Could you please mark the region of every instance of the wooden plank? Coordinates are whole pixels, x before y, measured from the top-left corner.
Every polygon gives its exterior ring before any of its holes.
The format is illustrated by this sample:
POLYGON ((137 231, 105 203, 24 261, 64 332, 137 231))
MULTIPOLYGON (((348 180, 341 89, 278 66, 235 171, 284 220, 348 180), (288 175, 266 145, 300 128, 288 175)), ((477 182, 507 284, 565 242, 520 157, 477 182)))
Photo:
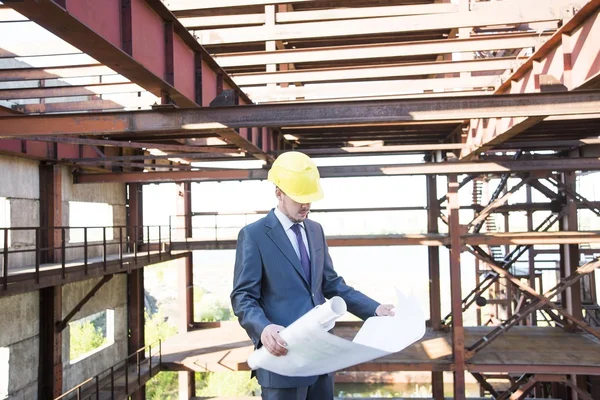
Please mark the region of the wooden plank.
MULTIPOLYGON (((473 368, 479 365, 495 366, 500 369, 516 365, 529 365, 530 372, 551 373, 569 373, 569 368, 581 367, 592 368, 600 368, 600 341, 588 335, 564 332, 561 328, 532 327, 515 327, 499 337, 496 341, 469 360, 468 368, 473 368), (541 341, 544 349, 553 349, 553 351, 540 351, 541 341)), ((194 331, 169 339, 163 343, 162 358, 165 370, 191 370, 195 371, 248 370, 246 360, 253 347, 245 332, 237 322, 222 322, 221 327, 194 331)), ((428 328, 424 338, 402 351, 347 370, 393 371, 408 370, 442 370, 449 371, 452 367, 452 361, 448 357, 451 353, 451 332, 435 332, 428 328)), ((359 329, 360 323, 343 322, 337 324, 333 331, 335 335, 351 340, 359 329)), ((467 344, 475 341, 490 331, 493 327, 465 327, 465 340, 467 344)))
POLYGON ((223 68, 232 67, 273 64, 297 63, 329 61, 379 59, 462 52, 484 51, 533 47, 539 46, 549 37, 549 33, 541 34, 523 33, 525 34, 498 35, 492 38, 484 36, 474 37, 463 39, 453 39, 409 42, 327 47, 310 49, 301 49, 279 50, 271 52, 254 52, 223 54, 214 54, 214 58, 223 68))
POLYGON ((243 86, 269 84, 274 83, 315 82, 354 80, 435 74, 445 74, 462 72, 491 71, 505 70, 517 66, 517 60, 513 58, 494 58, 466 61, 449 61, 370 66, 308 70, 294 70, 282 72, 265 73, 229 74, 239 86, 243 86))
POLYGON ((356 20, 300 23, 275 25, 275 27, 247 27, 192 31, 202 45, 209 45, 257 42, 273 40, 285 41, 299 39, 339 37, 361 35, 439 30, 448 31, 455 28, 518 24, 530 22, 561 20, 565 14, 560 5, 566 5, 565 0, 525 0, 515 1, 491 2, 475 11, 459 12, 448 14, 439 14, 372 18, 356 20))

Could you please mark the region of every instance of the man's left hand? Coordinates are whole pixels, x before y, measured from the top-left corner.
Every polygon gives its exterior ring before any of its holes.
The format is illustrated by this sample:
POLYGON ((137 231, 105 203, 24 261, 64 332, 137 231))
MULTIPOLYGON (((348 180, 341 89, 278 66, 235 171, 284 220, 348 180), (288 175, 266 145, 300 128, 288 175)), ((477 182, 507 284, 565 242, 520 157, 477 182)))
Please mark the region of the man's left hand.
POLYGON ((393 310, 392 310, 395 306, 392 304, 382 304, 377 307, 375 314, 377 316, 394 316, 395 314, 393 310))

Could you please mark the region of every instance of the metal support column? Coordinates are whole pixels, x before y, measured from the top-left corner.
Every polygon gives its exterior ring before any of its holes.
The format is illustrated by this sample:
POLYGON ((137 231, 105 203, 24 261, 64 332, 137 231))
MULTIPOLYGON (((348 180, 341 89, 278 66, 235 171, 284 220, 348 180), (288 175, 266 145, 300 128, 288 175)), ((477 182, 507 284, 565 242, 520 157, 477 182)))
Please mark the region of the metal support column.
MULTIPOLYGON (((441 317, 440 278, 440 266, 439 247, 435 246, 428 246, 429 270, 430 311, 431 326, 433 330, 441 330, 442 326, 441 317)), ((428 233, 438 233, 438 217, 440 212, 437 197, 437 176, 426 176, 427 191, 428 211, 428 233)), ((436 400, 443 400, 444 396, 443 379, 443 372, 439 371, 432 371, 432 386, 433 398, 436 400)))
MULTIPOLYGON (((563 192, 565 200, 564 210, 565 214, 560 223, 560 230, 578 231, 577 199, 570 194, 576 192, 576 173, 574 172, 566 172, 562 174, 562 181, 566 188, 571 189, 563 192)), ((563 305, 566 309, 568 313, 578 320, 583 320, 581 283, 580 281, 567 289, 562 299, 563 305)), ((560 251, 561 279, 572 274, 579 266, 579 245, 574 244, 568 245, 560 245, 560 251)), ((571 375, 570 379, 573 384, 582 389, 587 390, 584 376, 571 375)), ((579 398, 575 389, 571 388, 571 396, 575 399, 579 398)), ((565 327, 572 325, 566 321, 565 327)))
POLYGON ((38 373, 39 379, 38 394, 38 398, 43 399, 50 399, 58 397, 62 394, 63 379, 62 356, 62 334, 55 328, 62 318, 62 286, 57 286, 44 288, 39 291, 40 310, 39 317, 39 336, 40 340, 39 349, 39 368, 38 373))
MULTIPOLYGON (((178 265, 179 287, 178 293, 179 303, 179 310, 186 310, 178 323, 180 332, 187 332, 189 328, 194 321, 193 298, 193 257, 191 252, 190 255, 182 259, 175 261, 178 265)), ((191 183, 187 182, 178 184, 177 188, 176 207, 176 212, 178 216, 175 220, 175 236, 182 240, 192 236, 192 206, 191 183)))
MULTIPOLYGON (((41 289, 39 293, 40 306, 39 317, 39 335, 40 339, 39 354, 39 382, 38 397, 42 399, 58 397, 62 392, 63 371, 62 364, 62 334, 56 330, 56 324, 62 320, 62 286, 57 286, 41 289)), ((62 226, 62 173, 60 166, 43 164, 39 166, 40 196, 39 218, 40 222, 40 241, 39 246, 48 250, 38 252, 41 263, 48 262, 61 262, 63 255, 61 251, 62 243, 61 230, 53 228, 62 226)))
POLYGON ((448 175, 448 204, 447 208, 448 212, 450 244, 450 273, 451 295, 453 353, 454 363, 454 399, 459 400, 465 400, 465 344, 462 307, 461 278, 461 269, 460 260, 461 252, 459 216, 459 207, 458 190, 459 186, 456 175, 448 175))
POLYGON ((191 253, 183 259, 175 261, 178 263, 178 275, 179 285, 178 294, 179 310, 186 310, 178 322, 179 332, 187 332, 189 328, 194 322, 193 285, 193 255, 191 253))
POLYGON ((138 243, 143 242, 143 185, 139 184, 127 184, 128 197, 127 202, 128 209, 127 207, 128 245, 128 252, 134 252, 138 243))
POLYGON ((60 166, 56 165, 40 165, 39 169, 40 177, 40 227, 42 228, 41 235, 41 247, 47 249, 40 254, 41 263, 58 262, 62 261, 61 248, 61 230, 53 228, 63 226, 62 217, 62 171, 60 166))
MULTIPOLYGON (((130 272, 127 277, 128 299, 128 330, 129 334, 128 345, 128 354, 132 354, 138 350, 144 347, 145 342, 144 327, 145 323, 144 312, 144 268, 139 268, 130 272)), ((145 386, 143 386, 135 392, 131 394, 131 399, 136 400, 145 400, 145 386)), ((139 356, 144 357, 144 353, 142 351, 139 356)))
POLYGON ((179 400, 187 400, 191 399, 195 397, 195 372, 189 371, 178 371, 179 395, 179 400))

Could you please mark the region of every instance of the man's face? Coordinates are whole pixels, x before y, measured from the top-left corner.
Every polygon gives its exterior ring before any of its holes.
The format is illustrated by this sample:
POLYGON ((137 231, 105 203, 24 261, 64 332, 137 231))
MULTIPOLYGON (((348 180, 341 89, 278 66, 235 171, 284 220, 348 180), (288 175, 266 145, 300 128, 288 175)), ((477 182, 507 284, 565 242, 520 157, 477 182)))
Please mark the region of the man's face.
POLYGON ((282 191, 278 188, 276 188, 276 195, 278 199, 278 206, 279 210, 285 214, 292 222, 298 223, 304 221, 307 217, 310 210, 311 203, 299 203, 293 200, 289 197, 282 191))

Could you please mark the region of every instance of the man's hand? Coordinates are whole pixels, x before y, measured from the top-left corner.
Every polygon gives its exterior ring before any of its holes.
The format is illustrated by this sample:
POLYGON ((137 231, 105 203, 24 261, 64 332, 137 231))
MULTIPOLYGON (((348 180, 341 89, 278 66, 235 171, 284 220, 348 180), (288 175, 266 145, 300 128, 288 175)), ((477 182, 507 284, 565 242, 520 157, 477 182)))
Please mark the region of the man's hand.
POLYGON ((276 356, 282 356, 287 354, 287 349, 284 347, 288 344, 280 337, 279 332, 285 328, 279 325, 274 324, 270 324, 264 328, 261 334, 261 341, 264 347, 272 354, 276 356))
POLYGON ((396 314, 392 310, 395 306, 392 304, 382 304, 377 307, 375 314, 377 316, 393 316, 396 314))

